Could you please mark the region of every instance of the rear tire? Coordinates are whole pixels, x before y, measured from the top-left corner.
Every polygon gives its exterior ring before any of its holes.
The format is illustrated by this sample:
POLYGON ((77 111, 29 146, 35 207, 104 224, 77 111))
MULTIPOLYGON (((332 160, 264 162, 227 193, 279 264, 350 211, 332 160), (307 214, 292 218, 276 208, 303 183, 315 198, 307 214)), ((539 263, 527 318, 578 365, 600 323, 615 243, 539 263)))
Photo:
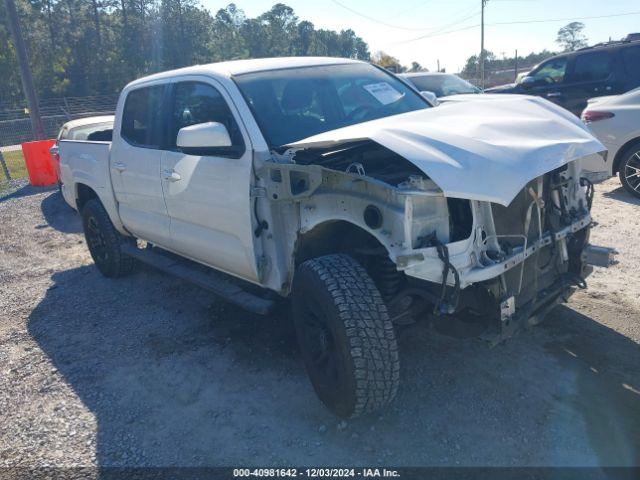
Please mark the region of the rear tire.
POLYGON ((348 255, 334 254, 308 260, 298 267, 294 276, 292 305, 295 326, 305 365, 316 393, 325 405, 338 416, 348 418, 372 412, 388 405, 396 397, 399 381, 399 363, 397 343, 393 326, 382 298, 372 279, 361 265, 348 255))
POLYGON ((625 153, 620 164, 618 175, 621 183, 627 192, 640 199, 640 143, 636 143, 629 148, 625 153))
POLYGON ((89 199, 82 209, 82 219, 86 242, 92 257, 98 269, 105 277, 114 278, 129 274, 134 268, 134 259, 123 253, 120 244, 136 240, 129 237, 125 237, 116 230, 101 202, 97 199, 89 199))

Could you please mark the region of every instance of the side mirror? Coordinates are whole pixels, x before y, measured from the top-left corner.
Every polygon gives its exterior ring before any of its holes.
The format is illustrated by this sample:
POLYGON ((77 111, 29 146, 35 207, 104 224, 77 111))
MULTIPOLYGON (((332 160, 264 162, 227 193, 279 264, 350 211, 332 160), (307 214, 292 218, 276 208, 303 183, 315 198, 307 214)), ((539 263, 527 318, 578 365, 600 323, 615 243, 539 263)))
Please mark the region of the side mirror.
POLYGON ((435 93, 431 91, 420 91, 421 95, 436 107, 439 103, 439 102, 435 93))
POLYGON ((526 76, 520 81, 520 85, 522 85, 522 87, 526 89, 531 88, 537 84, 538 82, 536 78, 534 77, 526 76))
POLYGON ((203 149, 227 147, 231 147, 232 143, 227 128, 222 124, 218 122, 208 122, 188 126, 180 129, 178 133, 176 143, 177 147, 187 150, 192 149, 203 149))

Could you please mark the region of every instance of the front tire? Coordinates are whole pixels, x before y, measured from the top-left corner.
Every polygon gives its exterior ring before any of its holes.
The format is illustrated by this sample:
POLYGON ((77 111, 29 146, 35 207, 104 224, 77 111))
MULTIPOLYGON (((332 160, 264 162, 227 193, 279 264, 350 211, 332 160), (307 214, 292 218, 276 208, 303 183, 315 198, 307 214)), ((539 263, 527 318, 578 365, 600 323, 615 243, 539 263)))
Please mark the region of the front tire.
POLYGON ((128 241, 127 237, 122 236, 115 228, 101 202, 97 199, 91 199, 86 202, 82 209, 82 219, 86 242, 92 257, 98 269, 105 277, 114 278, 126 275, 132 271, 134 264, 134 259, 123 253, 121 249, 121 243, 128 241))
POLYGON ((632 195, 640 199, 640 143, 636 143, 629 148, 625 153, 620 165, 619 172, 618 172, 620 181, 624 188, 632 195))
POLYGON ((343 254, 334 254, 308 260, 298 267, 294 276, 292 305, 295 326, 305 365, 316 393, 329 410, 341 417, 350 418, 375 411, 389 404, 396 397, 399 381, 399 363, 397 343, 393 326, 382 298, 373 281, 362 266, 351 257, 343 254))

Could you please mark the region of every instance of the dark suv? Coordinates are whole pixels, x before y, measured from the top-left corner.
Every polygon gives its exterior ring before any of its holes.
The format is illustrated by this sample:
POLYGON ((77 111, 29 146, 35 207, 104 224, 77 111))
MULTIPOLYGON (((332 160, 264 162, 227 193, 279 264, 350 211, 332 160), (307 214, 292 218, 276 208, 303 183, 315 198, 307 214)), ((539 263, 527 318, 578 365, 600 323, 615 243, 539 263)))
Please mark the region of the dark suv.
POLYGON ((484 91, 488 93, 517 93, 541 96, 569 110, 579 116, 586 105, 589 98, 607 95, 621 94, 640 85, 640 40, 626 40, 606 43, 555 56, 537 65, 519 83, 489 88, 484 91))

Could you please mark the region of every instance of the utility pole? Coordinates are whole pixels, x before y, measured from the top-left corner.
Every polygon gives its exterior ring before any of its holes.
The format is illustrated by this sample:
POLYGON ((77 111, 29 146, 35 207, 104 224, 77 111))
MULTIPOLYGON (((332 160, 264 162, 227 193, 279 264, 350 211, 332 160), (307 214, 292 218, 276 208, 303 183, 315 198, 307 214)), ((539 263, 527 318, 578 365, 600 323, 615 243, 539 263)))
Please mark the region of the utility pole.
POLYGON ((8 22, 20 68, 22 85, 27 103, 33 132, 36 140, 41 140, 45 138, 44 130, 40 114, 37 96, 34 89, 33 80, 24 43, 14 0, 5 0, 8 22))
POLYGON ((514 82, 517 82, 518 72, 518 51, 516 48, 515 53, 515 59, 514 78, 514 82))
POLYGON ((440 69, 440 61, 441 60, 437 59, 437 72, 438 72, 442 71, 440 69))
POLYGON ((480 62, 481 86, 483 90, 485 86, 485 71, 484 66, 485 60, 484 37, 484 11, 487 0, 481 0, 481 39, 480 62))

